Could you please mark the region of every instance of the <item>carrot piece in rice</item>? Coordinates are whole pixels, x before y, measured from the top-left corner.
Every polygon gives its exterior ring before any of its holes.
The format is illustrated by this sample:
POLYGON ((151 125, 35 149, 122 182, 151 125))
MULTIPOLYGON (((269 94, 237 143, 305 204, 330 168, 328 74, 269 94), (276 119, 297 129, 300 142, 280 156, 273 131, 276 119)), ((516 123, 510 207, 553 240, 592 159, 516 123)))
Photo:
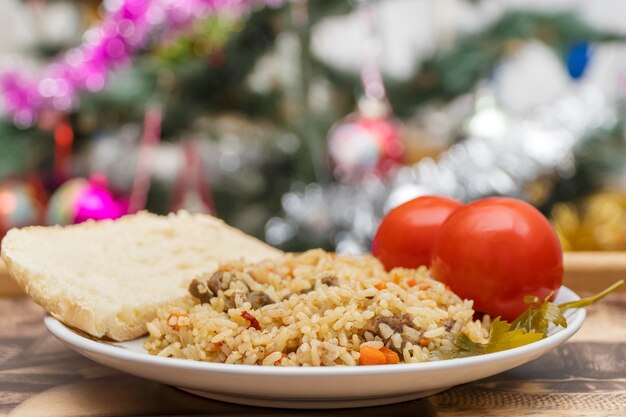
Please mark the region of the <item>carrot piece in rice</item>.
POLYGON ((384 353, 380 350, 367 346, 361 346, 359 349, 360 353, 360 357, 359 362, 360 365, 382 365, 387 363, 387 359, 384 353))
POLYGON ((392 350, 385 347, 382 347, 380 350, 384 355, 386 359, 386 364, 398 364, 399 362, 399 357, 397 353, 392 350))

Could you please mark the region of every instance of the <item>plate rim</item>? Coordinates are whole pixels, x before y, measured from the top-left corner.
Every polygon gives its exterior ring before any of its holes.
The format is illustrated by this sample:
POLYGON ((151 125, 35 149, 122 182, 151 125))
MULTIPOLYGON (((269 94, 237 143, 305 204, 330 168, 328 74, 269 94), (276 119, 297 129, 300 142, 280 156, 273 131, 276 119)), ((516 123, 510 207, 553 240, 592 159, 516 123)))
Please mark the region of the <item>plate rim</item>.
MULTIPOLYGON (((486 363, 514 358, 524 353, 529 354, 562 344, 575 334, 581 327, 586 317, 586 308, 576 308, 567 315, 568 326, 545 338, 527 345, 503 351, 474 356, 426 362, 392 365, 394 366, 336 366, 304 367, 300 366, 286 367, 220 363, 197 361, 187 359, 163 357, 126 349, 116 344, 125 342, 101 342, 83 336, 47 313, 44 319, 44 325, 56 338, 74 350, 85 351, 93 354, 106 356, 113 359, 163 367, 171 367, 186 370, 213 372, 228 374, 254 374, 258 376, 294 376, 327 377, 380 375, 390 373, 409 373, 421 371, 443 370, 467 366, 479 366, 486 363)), ((565 291, 572 300, 580 299, 579 295, 563 285, 558 291, 565 291)))

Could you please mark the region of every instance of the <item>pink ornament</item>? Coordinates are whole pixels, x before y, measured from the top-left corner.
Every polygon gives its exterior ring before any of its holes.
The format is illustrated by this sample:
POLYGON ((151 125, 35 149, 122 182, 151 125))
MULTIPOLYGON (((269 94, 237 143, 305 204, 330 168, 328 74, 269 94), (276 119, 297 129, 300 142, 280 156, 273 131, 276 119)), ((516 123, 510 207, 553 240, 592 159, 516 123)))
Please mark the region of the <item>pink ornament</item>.
POLYGON ((385 178, 392 170, 402 164, 404 156, 404 145, 400 137, 398 124, 393 120, 383 117, 365 117, 357 113, 350 115, 331 129, 328 140, 328 150, 333 168, 333 173, 338 179, 350 182, 360 181, 369 175, 374 175, 385 178))
POLYGON ((115 199, 107 187, 106 177, 99 175, 93 175, 89 181, 81 178, 69 180, 58 189, 53 195, 48 206, 47 219, 48 224, 60 224, 64 225, 80 223, 89 220, 116 219, 128 213, 128 201, 121 199, 115 199))

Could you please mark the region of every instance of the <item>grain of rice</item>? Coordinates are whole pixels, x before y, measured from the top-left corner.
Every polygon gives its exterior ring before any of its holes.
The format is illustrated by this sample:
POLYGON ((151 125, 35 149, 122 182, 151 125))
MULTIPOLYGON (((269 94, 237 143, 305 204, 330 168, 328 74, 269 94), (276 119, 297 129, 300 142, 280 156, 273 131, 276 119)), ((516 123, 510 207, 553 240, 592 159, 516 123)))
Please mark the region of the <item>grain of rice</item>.
POLYGON ((383 347, 384 345, 384 343, 383 342, 379 340, 374 340, 376 341, 370 341, 362 343, 361 346, 365 346, 370 347, 375 349, 379 349, 383 347))
POLYGON ((320 366, 321 362, 321 357, 320 359, 319 351, 317 345, 315 345, 315 344, 311 346, 310 357, 311 355, 311 365, 316 366, 320 366))
POLYGON ((383 339, 389 339, 395 332, 390 326, 384 323, 380 323, 379 326, 380 335, 381 335, 383 339))
POLYGON ((263 361, 262 364, 266 366, 270 365, 274 365, 277 362, 282 358, 282 353, 279 351, 278 351, 270 353, 263 361))
POLYGON ((233 333, 232 329, 228 329, 222 332, 221 332, 212 338, 210 339, 211 343, 219 343, 226 339, 228 337, 233 333))
POLYGON ((396 333, 391 336, 391 341, 394 347, 397 349, 401 348, 402 342, 402 338, 401 334, 397 333, 396 333))
POLYGON ((146 325, 147 329, 151 335, 154 335, 154 337, 159 338, 163 337, 159 327, 159 326, 154 323, 150 322, 149 321, 146 325))
POLYGON ((446 331, 444 327, 437 327, 437 328, 426 331, 423 336, 430 339, 436 338, 442 336, 446 333, 446 331))

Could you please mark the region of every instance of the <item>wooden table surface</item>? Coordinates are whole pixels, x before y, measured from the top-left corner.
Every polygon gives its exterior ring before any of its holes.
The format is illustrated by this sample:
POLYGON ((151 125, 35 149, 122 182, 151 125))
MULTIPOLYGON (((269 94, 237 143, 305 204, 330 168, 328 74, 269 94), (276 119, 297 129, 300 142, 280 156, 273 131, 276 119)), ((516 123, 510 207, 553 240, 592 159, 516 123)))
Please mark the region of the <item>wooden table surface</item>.
MULTIPOLYGON (((362 409, 317 411, 266 409, 240 406, 199 398, 167 386, 124 374, 97 364, 69 350, 48 333, 42 323, 44 313, 42 309, 25 298, 10 283, 0 265, 0 298, 0 415, 32 417, 103 416, 240 416, 263 415, 298 416, 475 416, 626 416, 626 291, 620 291, 588 309, 589 315, 583 327, 568 343, 523 366, 489 378, 456 387, 428 398, 392 405, 362 409)), ((581 254, 566 257, 565 284, 582 294, 607 286, 618 278, 626 276, 626 254, 581 254)))

